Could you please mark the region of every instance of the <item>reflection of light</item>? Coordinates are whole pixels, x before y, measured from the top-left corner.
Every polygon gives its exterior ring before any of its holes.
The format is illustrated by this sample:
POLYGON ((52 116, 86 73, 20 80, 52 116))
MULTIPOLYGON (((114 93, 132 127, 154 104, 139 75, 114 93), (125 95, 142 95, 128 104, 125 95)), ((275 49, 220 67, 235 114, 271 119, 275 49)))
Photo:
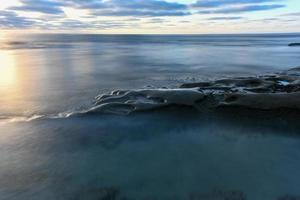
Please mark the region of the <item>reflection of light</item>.
POLYGON ((15 63, 14 56, 8 52, 0 51, 0 87, 5 87, 10 86, 14 84, 16 80, 16 76, 15 63))

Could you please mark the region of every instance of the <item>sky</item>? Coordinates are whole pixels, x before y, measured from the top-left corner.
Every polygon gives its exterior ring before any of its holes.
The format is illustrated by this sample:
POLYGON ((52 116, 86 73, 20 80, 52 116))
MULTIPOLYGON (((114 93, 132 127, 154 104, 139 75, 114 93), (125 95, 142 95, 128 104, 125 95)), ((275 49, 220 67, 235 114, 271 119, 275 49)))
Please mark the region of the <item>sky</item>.
POLYGON ((49 32, 87 33, 138 34, 187 34, 216 33, 256 33, 279 32, 300 32, 300 0, 1 0, 0 7, 0 27, 2 31, 6 31, 49 32))

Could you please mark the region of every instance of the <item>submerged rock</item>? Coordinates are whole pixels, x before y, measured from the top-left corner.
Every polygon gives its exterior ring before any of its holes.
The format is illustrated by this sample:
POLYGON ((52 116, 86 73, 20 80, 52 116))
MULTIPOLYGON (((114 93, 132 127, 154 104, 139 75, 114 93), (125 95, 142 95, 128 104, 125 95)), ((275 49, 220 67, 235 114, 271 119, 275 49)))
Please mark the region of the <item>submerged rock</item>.
POLYGON ((279 197, 278 200, 300 200, 300 196, 284 195, 286 196, 279 197))
POLYGON ((241 191, 229 191, 215 190, 210 193, 204 194, 196 194, 198 193, 192 194, 190 195, 189 200, 246 200, 247 198, 245 194, 241 191))
POLYGON ((195 89, 146 89, 144 90, 136 90, 128 91, 124 93, 117 93, 113 92, 109 95, 105 95, 100 97, 96 99, 95 107, 94 107, 85 112, 88 113, 94 113, 101 112, 117 114, 128 114, 135 111, 143 111, 155 109, 172 105, 179 105, 194 106, 196 102, 203 100, 206 96, 204 93, 195 89))
POLYGON ((116 200, 120 193, 120 190, 117 188, 111 187, 109 188, 100 188, 98 192, 98 199, 101 200, 116 200))

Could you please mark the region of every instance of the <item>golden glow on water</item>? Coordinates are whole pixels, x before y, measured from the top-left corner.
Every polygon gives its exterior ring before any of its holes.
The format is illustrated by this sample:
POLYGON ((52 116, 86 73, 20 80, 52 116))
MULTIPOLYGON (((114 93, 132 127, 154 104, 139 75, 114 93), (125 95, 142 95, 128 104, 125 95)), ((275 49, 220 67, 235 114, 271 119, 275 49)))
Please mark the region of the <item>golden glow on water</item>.
MULTIPOLYGON (((33 84, 32 77, 36 74, 32 70, 28 70, 28 61, 29 57, 24 52, 20 52, 12 50, 0 50, 0 110, 4 113, 23 113, 32 108, 32 105, 28 100, 32 94, 32 87, 37 84, 33 84)), ((1 112, 0 117, 1 119, 1 112)))
POLYGON ((5 51, 1 51, 0 49, 0 88, 5 89, 5 88, 13 86, 16 82, 16 65, 14 56, 12 53, 5 51))

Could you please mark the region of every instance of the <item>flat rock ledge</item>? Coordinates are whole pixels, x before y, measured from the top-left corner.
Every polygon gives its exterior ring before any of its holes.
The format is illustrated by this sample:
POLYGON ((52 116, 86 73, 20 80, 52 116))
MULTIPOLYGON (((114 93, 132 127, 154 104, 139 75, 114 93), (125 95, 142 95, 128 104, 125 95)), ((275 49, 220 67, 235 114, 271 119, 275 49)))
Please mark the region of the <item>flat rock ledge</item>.
POLYGON ((250 109, 270 110, 283 109, 287 109, 300 110, 300 68, 295 68, 284 72, 270 75, 251 77, 240 77, 223 79, 207 82, 185 83, 174 89, 152 89, 130 90, 119 90, 106 94, 97 96, 93 107, 81 113, 98 113, 129 114, 133 112, 153 110, 169 106, 190 106, 195 108, 201 112, 213 110, 223 107, 244 107, 250 109))

